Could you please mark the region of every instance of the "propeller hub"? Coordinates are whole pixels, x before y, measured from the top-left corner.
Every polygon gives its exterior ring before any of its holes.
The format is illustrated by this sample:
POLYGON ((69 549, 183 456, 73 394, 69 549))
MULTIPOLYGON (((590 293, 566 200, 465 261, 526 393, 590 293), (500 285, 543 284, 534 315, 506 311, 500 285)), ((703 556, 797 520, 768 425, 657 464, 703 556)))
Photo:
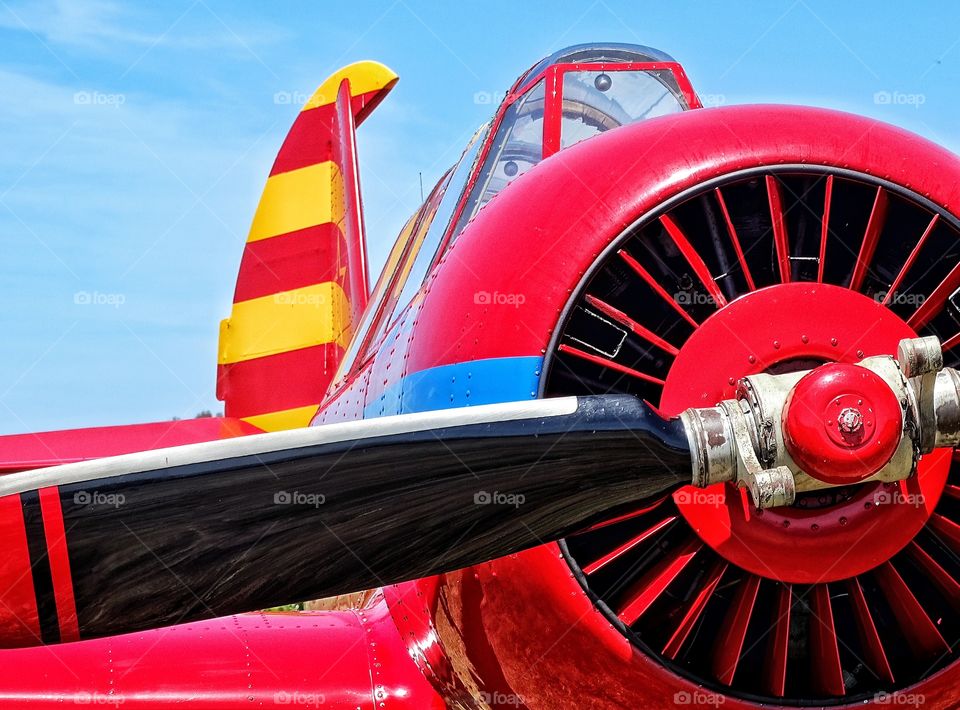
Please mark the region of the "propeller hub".
MULTIPOLYGON (((806 490, 798 488, 794 505, 757 511, 750 505, 748 491, 728 484, 715 484, 702 495, 686 489, 674 498, 679 514, 704 542, 728 561, 761 576, 799 583, 844 579, 859 574, 894 556, 926 524, 941 495, 950 466, 950 454, 939 452, 923 457, 910 484, 911 496, 898 495, 906 484, 868 480, 858 485, 806 490), (885 535, 876 535, 878 515, 882 516, 885 535)), ((764 288, 736 299, 706 319, 684 344, 666 379, 660 410, 667 414, 678 414, 688 407, 708 407, 715 402, 736 397, 740 380, 763 373, 780 373, 811 369, 832 361, 854 364, 879 353, 895 353, 899 342, 917 335, 902 319, 874 299, 833 285, 797 282, 764 288)), ((780 412, 770 414, 780 423, 780 412)))
POLYGON ((900 404, 893 390, 878 374, 864 367, 841 363, 832 363, 818 367, 801 378, 789 395, 783 417, 784 442, 791 457, 804 472, 822 482, 837 485, 858 483, 878 472, 894 455, 902 437, 903 423, 900 404))

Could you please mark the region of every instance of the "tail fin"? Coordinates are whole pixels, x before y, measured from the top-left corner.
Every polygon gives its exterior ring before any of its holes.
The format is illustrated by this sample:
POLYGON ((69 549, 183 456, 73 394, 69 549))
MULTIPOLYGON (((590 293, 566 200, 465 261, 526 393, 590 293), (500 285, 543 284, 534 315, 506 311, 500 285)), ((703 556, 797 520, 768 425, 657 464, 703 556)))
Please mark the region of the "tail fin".
POLYGON ((305 104, 278 153, 255 214, 240 265, 231 316, 221 322, 218 361, 217 397, 225 402, 225 416, 241 418, 268 431, 308 425, 340 361, 368 299, 368 280, 354 131, 392 88, 399 77, 380 63, 365 61, 345 67, 328 78, 305 104))

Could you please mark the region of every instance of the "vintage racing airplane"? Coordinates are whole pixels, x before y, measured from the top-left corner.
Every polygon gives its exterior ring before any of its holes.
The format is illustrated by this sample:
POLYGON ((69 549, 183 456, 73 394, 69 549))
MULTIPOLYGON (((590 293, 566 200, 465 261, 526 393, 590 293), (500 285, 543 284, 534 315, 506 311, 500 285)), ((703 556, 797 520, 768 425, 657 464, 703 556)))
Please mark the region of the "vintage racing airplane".
POLYGON ((7 707, 69 707, 71 703, 137 707, 244 708, 282 704, 349 709, 526 707, 530 709, 915 705, 960 708, 960 481, 954 451, 960 440, 960 158, 921 138, 877 121, 821 109, 769 105, 703 108, 682 67, 663 52, 634 45, 590 44, 561 50, 526 71, 405 226, 370 290, 354 132, 393 88, 397 75, 374 61, 350 65, 326 80, 299 113, 270 173, 244 248, 231 315, 221 324, 217 386, 224 417, 0 437, 0 698, 7 707), (326 599, 322 611, 258 611, 312 599, 326 599))

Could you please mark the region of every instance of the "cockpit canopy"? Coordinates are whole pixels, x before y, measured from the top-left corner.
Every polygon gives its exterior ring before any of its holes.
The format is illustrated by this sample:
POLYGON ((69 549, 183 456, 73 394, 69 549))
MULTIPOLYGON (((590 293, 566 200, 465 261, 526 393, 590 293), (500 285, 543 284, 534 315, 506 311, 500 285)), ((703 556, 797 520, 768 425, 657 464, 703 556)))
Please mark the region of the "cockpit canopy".
POLYGON ((490 142, 490 147, 461 217, 461 227, 484 204, 514 179, 549 155, 607 130, 642 120, 698 107, 699 103, 681 67, 668 55, 655 49, 633 45, 607 44, 574 46, 547 57, 523 75, 504 99, 493 125, 496 131, 490 142))

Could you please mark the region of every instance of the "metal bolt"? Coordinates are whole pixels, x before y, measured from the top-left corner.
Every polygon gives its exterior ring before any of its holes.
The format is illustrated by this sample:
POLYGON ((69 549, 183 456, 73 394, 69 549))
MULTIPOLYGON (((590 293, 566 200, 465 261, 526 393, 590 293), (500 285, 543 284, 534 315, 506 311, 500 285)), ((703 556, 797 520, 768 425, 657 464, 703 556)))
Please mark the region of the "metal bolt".
POLYGON ((848 407, 842 410, 838 418, 838 427, 841 432, 847 434, 854 434, 860 432, 863 428, 863 417, 860 411, 852 407, 848 407))

